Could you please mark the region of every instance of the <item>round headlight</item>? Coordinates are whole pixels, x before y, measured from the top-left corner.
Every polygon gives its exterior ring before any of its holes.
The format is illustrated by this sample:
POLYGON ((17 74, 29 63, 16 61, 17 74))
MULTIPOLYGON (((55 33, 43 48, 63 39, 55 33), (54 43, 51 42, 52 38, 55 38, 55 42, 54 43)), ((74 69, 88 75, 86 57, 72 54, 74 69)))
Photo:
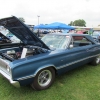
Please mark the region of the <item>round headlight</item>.
POLYGON ((6 66, 8 72, 10 72, 10 70, 9 66, 6 66))

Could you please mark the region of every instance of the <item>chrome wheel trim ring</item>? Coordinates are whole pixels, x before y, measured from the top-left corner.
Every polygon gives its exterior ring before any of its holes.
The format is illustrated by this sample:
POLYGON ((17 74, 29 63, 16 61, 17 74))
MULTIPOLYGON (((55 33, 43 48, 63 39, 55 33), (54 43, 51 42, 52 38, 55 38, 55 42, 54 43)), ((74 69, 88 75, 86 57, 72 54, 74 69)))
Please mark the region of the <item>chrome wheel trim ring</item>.
POLYGON ((100 61, 100 58, 98 56, 96 59, 96 60, 97 65, 100 61))
POLYGON ((45 87, 46 86, 50 84, 48 83, 50 83, 52 79, 52 75, 51 71, 47 70, 44 70, 39 74, 38 79, 38 83, 41 87, 45 87))

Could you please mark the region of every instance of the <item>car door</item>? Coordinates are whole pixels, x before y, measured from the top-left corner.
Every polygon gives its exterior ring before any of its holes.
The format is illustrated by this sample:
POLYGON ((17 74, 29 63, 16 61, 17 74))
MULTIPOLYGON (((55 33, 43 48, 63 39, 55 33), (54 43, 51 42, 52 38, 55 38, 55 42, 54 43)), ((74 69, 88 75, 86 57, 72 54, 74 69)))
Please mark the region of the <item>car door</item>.
MULTIPOLYGON (((77 46, 74 47, 74 46, 70 48, 70 46, 66 51, 65 49, 65 53, 62 60, 63 66, 61 66, 58 68, 64 72, 65 71, 66 71, 70 70, 83 65, 89 62, 89 59, 88 59, 90 55, 90 51, 89 53, 88 50, 91 49, 91 45, 85 45, 85 42, 84 44, 83 42, 84 45, 80 45, 82 41, 81 40, 80 38, 79 40, 75 41, 77 42, 77 46)), ((72 43, 69 44, 73 44, 74 41, 75 42, 73 38, 73 42, 71 40, 72 43)))
POLYGON ((87 51, 90 55, 89 57, 90 61, 96 57, 100 55, 100 45, 96 44, 92 44, 90 48, 89 47, 87 51))

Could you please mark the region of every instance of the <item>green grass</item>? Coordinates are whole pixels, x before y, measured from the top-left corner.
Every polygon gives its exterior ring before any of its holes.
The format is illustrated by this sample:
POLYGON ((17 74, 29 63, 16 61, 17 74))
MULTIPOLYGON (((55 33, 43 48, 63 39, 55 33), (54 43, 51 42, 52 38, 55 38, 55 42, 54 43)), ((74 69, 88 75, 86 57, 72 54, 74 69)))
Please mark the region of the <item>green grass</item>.
POLYGON ((0 100, 100 100, 100 65, 98 66, 94 66, 86 65, 74 70, 66 73, 64 75, 58 76, 56 78, 54 83, 50 88, 46 90, 38 91, 33 90, 30 86, 20 87, 22 88, 16 88, 11 85, 4 77, 0 75, 0 100))

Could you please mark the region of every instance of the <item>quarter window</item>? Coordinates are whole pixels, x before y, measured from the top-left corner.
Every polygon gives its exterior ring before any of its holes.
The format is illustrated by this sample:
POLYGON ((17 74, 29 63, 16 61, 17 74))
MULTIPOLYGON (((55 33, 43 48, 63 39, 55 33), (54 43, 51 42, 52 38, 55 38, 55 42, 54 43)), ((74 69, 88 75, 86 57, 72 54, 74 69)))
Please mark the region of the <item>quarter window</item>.
POLYGON ((86 37, 82 36, 73 36, 73 47, 81 46, 92 45, 92 42, 87 39, 86 37))

